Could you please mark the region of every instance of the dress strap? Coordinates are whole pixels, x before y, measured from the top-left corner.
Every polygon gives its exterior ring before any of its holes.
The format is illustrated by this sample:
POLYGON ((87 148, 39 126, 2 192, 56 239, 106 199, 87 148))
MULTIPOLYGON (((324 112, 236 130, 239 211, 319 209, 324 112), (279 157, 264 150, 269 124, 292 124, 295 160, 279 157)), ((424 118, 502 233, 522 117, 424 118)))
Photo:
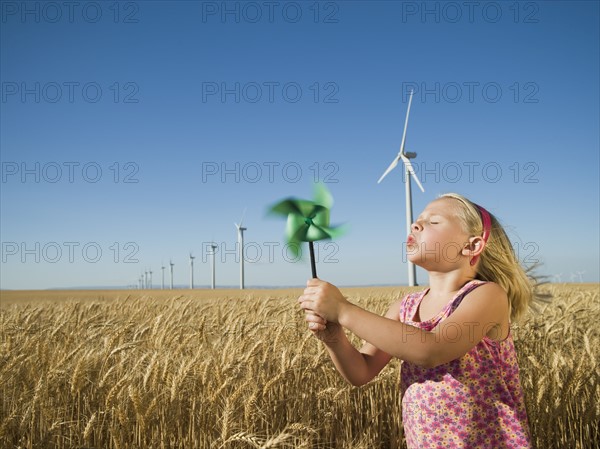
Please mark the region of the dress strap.
POLYGON ((407 322, 412 321, 413 317, 415 316, 416 310, 421 301, 422 297, 426 294, 429 288, 420 291, 407 294, 403 299, 401 303, 400 314, 400 320, 403 322, 407 322))

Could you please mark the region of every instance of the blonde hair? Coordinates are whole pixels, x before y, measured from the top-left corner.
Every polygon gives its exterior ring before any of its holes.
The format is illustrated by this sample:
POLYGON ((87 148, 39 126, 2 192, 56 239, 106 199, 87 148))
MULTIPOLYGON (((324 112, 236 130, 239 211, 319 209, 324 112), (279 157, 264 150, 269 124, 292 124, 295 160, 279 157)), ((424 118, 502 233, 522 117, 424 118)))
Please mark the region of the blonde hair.
MULTIPOLYGON (((521 317, 531 304, 534 297, 535 278, 529 276, 526 269, 522 266, 515 254, 512 244, 502 226, 494 215, 490 212, 491 224, 491 231, 487 243, 479 257, 475 278, 480 280, 494 282, 501 286, 507 294, 509 300, 511 320, 516 320, 521 317)), ((476 204, 459 194, 453 193, 440 194, 440 198, 448 198, 457 200, 460 205, 457 209, 459 218, 463 223, 466 232, 473 236, 481 236, 483 232, 483 225, 481 216, 476 204)))

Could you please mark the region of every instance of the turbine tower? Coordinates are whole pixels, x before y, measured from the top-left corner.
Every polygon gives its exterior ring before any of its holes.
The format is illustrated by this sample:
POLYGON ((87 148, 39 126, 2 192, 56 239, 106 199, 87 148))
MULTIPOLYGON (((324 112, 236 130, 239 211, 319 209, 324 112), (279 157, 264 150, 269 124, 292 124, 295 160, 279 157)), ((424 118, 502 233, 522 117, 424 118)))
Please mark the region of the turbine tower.
POLYGON ((145 271, 144 274, 144 288, 147 289, 148 287, 148 271, 145 271))
POLYGON ((165 268, 164 264, 161 263, 161 289, 164 290, 165 286, 164 281, 164 277, 165 273, 164 272, 165 268))
POLYGON ((173 268, 174 264, 173 264, 171 259, 169 263, 170 267, 170 288, 172 291, 173 287, 173 268))
POLYGON ((237 229, 238 233, 238 252, 240 263, 240 289, 244 289, 244 247, 243 232, 248 229, 242 226, 243 220, 247 209, 244 209, 239 225, 236 223, 234 223, 237 229))
POLYGON ((152 275, 153 273, 151 269, 149 271, 149 288, 152 289, 152 275))
POLYGON ((190 262, 190 289, 193 289, 194 287, 194 269, 193 271, 194 262, 193 262, 195 258, 192 254, 191 251, 189 256, 190 262))
POLYGON ((213 243, 212 242, 210 246, 211 248, 211 254, 210 252, 211 258, 211 269, 212 273, 211 280, 211 288, 215 290, 215 278, 216 280, 215 271, 215 257, 217 246, 217 245, 213 243))
MULTIPOLYGON (((415 159, 417 154, 413 152, 405 152, 405 147, 407 128, 411 104, 414 91, 411 89, 407 111, 402 139, 399 153, 377 182, 380 183, 397 165, 401 159, 405 168, 405 187, 406 209, 406 218, 407 236, 411 231, 411 227, 413 220, 412 207, 411 176, 417 184, 423 193, 424 189, 419 180, 409 159, 415 159)), ((407 260, 408 270, 408 282, 409 286, 413 286, 417 285, 416 278, 416 266, 411 262, 407 260)))

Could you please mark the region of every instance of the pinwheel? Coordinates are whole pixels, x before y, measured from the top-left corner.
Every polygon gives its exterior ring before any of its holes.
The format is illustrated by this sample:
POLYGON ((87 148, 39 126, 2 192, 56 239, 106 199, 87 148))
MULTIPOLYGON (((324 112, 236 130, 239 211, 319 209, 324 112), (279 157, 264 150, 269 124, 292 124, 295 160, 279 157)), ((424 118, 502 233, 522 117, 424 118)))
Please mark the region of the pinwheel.
POLYGON ((341 235, 345 230, 341 227, 330 227, 330 209, 333 204, 333 198, 323 184, 316 184, 314 201, 293 198, 289 198, 281 201, 270 208, 270 214, 287 216, 286 234, 290 250, 295 256, 299 256, 301 242, 308 242, 309 246, 312 276, 317 277, 313 242, 326 239, 332 239, 341 235))

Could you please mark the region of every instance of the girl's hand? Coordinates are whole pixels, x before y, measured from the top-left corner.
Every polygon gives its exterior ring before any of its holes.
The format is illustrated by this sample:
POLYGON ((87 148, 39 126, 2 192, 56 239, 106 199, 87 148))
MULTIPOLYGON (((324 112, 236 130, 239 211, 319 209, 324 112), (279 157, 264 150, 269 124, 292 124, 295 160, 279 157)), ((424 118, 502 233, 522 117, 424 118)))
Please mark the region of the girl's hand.
POLYGON ((309 329, 317 338, 325 343, 336 343, 339 339, 339 333, 343 331, 341 326, 336 323, 329 323, 324 319, 310 310, 305 310, 305 319, 308 324, 309 329))
POLYGON ((308 328, 314 333, 325 330, 327 326, 327 321, 321 317, 311 310, 305 310, 305 320, 308 324, 308 328))
MULTIPOLYGON (((319 279, 310 279, 307 284, 304 294, 300 296, 298 300, 301 308, 308 311, 312 311, 314 315, 322 319, 327 323, 337 323, 340 315, 344 308, 350 304, 343 296, 337 287, 319 279)), ((316 322, 320 325, 324 324, 318 321, 311 321, 316 322)))

